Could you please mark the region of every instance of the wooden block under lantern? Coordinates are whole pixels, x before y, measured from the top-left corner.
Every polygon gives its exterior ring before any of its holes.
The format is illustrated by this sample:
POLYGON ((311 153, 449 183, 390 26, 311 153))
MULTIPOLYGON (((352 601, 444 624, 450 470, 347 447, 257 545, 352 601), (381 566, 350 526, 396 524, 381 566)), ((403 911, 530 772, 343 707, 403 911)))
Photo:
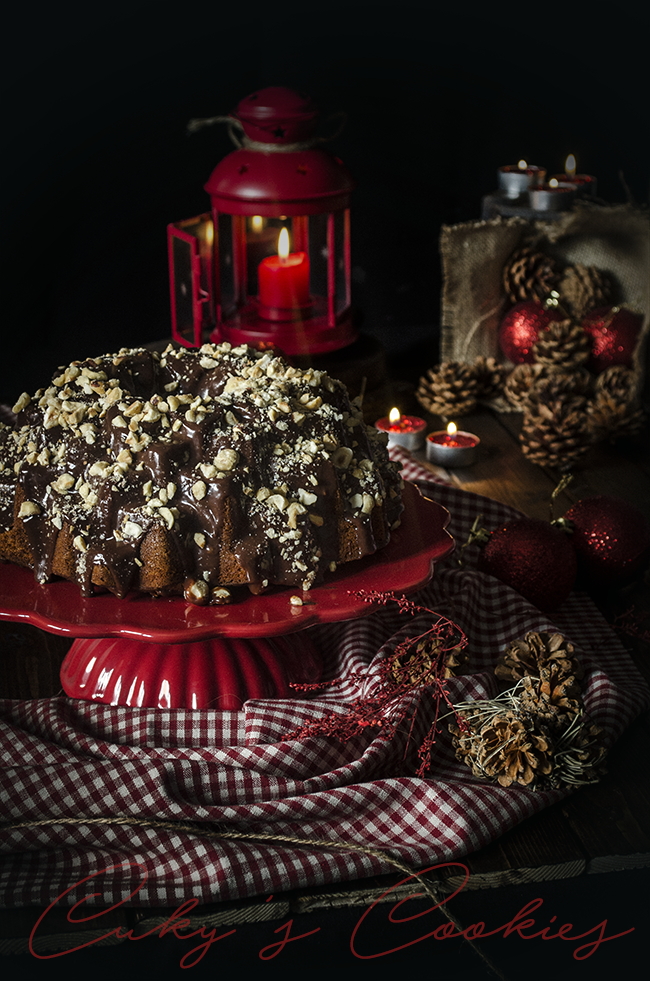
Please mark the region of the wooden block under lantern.
POLYGON ((633 364, 640 392, 647 372, 647 340, 650 329, 650 224, 648 213, 628 205, 603 205, 580 200, 571 211, 552 221, 528 220, 517 217, 483 220, 441 227, 440 248, 443 272, 440 361, 472 361, 479 355, 505 360, 499 348, 498 335, 499 325, 512 304, 503 291, 502 276, 504 265, 517 249, 529 245, 551 257, 561 267, 576 265, 594 267, 609 277, 614 287, 613 303, 631 308, 643 316, 633 364))

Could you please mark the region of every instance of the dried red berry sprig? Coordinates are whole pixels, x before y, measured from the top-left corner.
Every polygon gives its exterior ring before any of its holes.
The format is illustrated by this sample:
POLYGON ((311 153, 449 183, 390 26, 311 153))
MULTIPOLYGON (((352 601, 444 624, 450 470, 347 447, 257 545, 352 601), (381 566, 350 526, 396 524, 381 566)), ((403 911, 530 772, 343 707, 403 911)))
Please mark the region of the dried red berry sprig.
MULTIPOLYGON (((356 591, 352 594, 368 603, 397 604, 399 611, 410 615, 425 614, 434 618, 433 624, 417 636, 404 638, 378 665, 378 682, 369 694, 356 696, 345 713, 330 713, 322 718, 308 723, 291 733, 284 736, 284 740, 326 736, 344 743, 372 728, 387 739, 393 738, 400 727, 408 724, 407 748, 411 741, 424 690, 428 690, 433 701, 433 720, 419 746, 416 776, 423 778, 431 766, 431 760, 439 725, 440 707, 443 702, 456 715, 445 681, 463 661, 462 654, 467 645, 467 639, 463 631, 453 622, 429 609, 390 592, 356 591)), ((358 671, 353 678, 358 687, 367 679, 358 671)), ((467 724, 458 716, 458 725, 463 729, 467 724)), ((326 684, 330 686, 340 683, 340 678, 326 684)), ((315 686, 305 686, 313 691, 315 686)))

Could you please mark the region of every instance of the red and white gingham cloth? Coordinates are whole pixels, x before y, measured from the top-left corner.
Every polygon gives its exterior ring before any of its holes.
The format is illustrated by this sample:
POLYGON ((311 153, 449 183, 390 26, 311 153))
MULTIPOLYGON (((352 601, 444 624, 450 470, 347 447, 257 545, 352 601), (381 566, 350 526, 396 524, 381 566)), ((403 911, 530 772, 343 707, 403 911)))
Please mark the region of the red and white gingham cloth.
MULTIPOLYGON (((478 780, 454 758, 445 724, 438 735, 429 779, 413 778, 403 763, 409 734, 401 731, 392 739, 362 735, 343 745, 322 737, 283 742, 281 737, 325 713, 340 711, 360 692, 352 675, 362 671, 367 691, 377 676, 377 664, 403 637, 420 635, 428 626, 429 615, 413 618, 390 603, 364 619, 311 629, 326 658, 327 676, 342 682, 306 699, 249 701, 241 712, 175 711, 113 707, 60 697, 27 701, 0 700, 0 813, 3 824, 61 817, 78 822, 0 831, 0 906, 46 905, 89 875, 98 873, 90 883, 75 886, 63 902, 70 904, 95 891, 94 903, 171 907, 194 896, 202 903, 261 895, 389 872, 394 867, 363 849, 379 849, 414 869, 458 858, 484 846, 527 817, 565 796, 565 791, 534 792, 516 786, 506 789, 478 780), (178 823, 193 822, 219 829, 341 842, 357 846, 360 851, 218 839, 137 824, 141 819, 178 823), (134 824, 84 824, 84 818, 134 818, 134 824)), ((574 643, 587 670, 583 690, 587 711, 613 743, 650 700, 649 690, 616 636, 586 595, 574 593, 550 619, 509 588, 472 568, 478 550, 470 546, 462 570, 451 556, 437 568, 433 581, 414 601, 455 621, 468 635, 471 674, 450 680, 448 688, 453 702, 496 695, 493 665, 506 644, 530 630, 558 629, 574 643)), ((451 512, 450 532, 462 544, 479 512, 488 529, 519 514, 512 507, 439 483, 406 454, 396 450, 406 476, 451 512)), ((423 698, 410 739, 420 740, 432 722, 432 704, 423 698)))

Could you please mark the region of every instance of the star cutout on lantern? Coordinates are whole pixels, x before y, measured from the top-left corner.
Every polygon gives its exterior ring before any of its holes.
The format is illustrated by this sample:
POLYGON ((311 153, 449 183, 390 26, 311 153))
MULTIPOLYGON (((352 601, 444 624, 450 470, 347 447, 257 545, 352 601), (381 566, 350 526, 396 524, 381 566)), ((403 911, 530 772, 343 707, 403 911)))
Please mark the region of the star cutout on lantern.
POLYGON ((277 137, 284 137, 286 133, 285 129, 283 127, 279 126, 273 131, 273 135, 277 137))

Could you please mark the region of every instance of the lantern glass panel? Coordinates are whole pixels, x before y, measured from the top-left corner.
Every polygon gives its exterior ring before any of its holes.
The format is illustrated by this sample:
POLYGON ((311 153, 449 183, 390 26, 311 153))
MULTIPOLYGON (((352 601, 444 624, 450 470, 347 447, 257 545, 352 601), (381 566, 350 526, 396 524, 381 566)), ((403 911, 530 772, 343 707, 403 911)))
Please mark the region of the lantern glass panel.
POLYGON ((210 214, 206 214, 168 226, 168 240, 172 309, 172 335, 181 343, 189 345, 197 342, 202 330, 208 328, 214 320, 214 312, 212 302, 212 260, 213 226, 210 214))
POLYGON ((325 298, 328 293, 328 261, 327 238, 328 214, 317 214, 309 217, 310 257, 310 276, 312 294, 325 298))
POLYGON ((217 218, 217 232, 216 241, 218 245, 218 304, 221 310, 222 317, 232 314, 236 308, 237 293, 235 277, 236 269, 232 223, 232 216, 225 214, 219 214, 217 218))
POLYGON ((349 211, 334 213, 334 243, 335 255, 334 274, 335 280, 334 284, 336 300, 336 314, 340 314, 350 306, 351 299, 350 295, 349 262, 349 239, 346 233, 346 226, 349 230, 349 211))
POLYGON ((194 329, 193 276, 192 245, 190 241, 174 236, 171 241, 173 272, 172 288, 176 327, 179 333, 193 333, 194 329))

